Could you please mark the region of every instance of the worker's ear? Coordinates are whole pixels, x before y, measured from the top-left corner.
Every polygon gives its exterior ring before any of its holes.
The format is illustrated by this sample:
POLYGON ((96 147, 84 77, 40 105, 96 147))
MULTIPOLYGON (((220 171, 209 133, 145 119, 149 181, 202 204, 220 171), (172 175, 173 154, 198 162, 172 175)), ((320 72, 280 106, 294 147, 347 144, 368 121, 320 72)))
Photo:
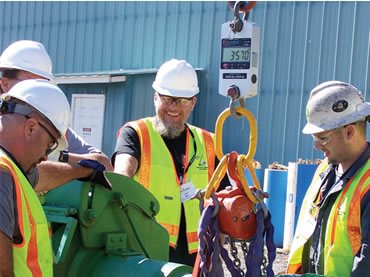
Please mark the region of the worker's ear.
POLYGON ((4 77, 2 78, 1 78, 0 82, 1 90, 5 93, 9 91, 11 87, 11 83, 9 78, 4 77))
POLYGON ((352 138, 353 138, 355 131, 355 126, 354 124, 350 124, 346 126, 345 127, 345 139, 348 140, 352 138))
POLYGON ((197 98, 195 95, 192 99, 192 110, 193 110, 197 102, 197 98))
POLYGON ((153 102, 156 103, 156 102, 159 98, 159 96, 157 92, 154 92, 153 98, 153 102))
POLYGON ((25 123, 24 131, 26 136, 29 137, 34 135, 35 131, 35 129, 37 125, 38 124, 36 119, 32 118, 27 118, 26 122, 25 123))

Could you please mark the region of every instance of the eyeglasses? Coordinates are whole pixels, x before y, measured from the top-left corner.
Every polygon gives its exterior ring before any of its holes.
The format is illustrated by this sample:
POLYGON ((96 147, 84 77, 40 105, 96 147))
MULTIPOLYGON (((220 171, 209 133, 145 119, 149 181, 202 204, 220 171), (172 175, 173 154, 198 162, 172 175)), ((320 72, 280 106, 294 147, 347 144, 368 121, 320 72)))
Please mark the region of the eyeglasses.
POLYGON ((313 134, 311 135, 314 141, 314 144, 318 143, 323 146, 324 146, 330 141, 333 136, 330 135, 337 130, 342 129, 340 128, 345 128, 350 125, 356 125, 356 122, 354 122, 349 124, 348 124, 344 126, 333 129, 327 132, 323 138, 320 134, 320 137, 317 137, 317 136, 313 134))
MULTIPOLYGON (((54 151, 58 146, 58 142, 49 130, 39 121, 35 118, 34 118, 38 123, 48 134, 52 140, 49 144, 47 149, 46 150, 45 154, 48 155, 54 151)), ((28 119, 32 117, 29 116, 24 116, 28 119)))
POLYGON ((317 135, 312 134, 312 139, 313 137, 314 144, 318 143, 323 146, 324 146, 331 140, 332 136, 329 136, 337 129, 334 129, 326 133, 324 137, 320 136, 320 137, 315 136, 317 135))
POLYGON ((190 98, 174 97, 163 95, 162 95, 158 93, 158 95, 162 104, 169 105, 170 105, 174 102, 179 106, 183 107, 188 105, 192 102, 193 98, 193 97, 190 98))

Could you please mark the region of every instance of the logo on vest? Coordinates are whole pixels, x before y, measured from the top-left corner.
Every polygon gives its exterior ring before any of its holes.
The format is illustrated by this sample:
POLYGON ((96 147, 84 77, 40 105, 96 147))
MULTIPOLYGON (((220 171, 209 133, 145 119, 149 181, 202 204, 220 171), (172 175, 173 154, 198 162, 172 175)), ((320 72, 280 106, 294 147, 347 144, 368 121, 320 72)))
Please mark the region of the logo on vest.
POLYGON ((208 170, 208 167, 206 159, 204 159, 203 155, 201 156, 196 156, 195 159, 198 160, 197 163, 197 169, 200 170, 208 170))

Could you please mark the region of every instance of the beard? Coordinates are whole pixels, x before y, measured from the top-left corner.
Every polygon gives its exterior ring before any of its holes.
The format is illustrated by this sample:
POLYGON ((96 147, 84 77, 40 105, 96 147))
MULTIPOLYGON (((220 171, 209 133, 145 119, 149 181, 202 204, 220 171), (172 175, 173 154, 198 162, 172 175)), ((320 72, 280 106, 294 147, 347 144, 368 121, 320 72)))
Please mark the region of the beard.
POLYGON ((155 127, 158 132, 161 136, 166 138, 169 139, 173 139, 181 135, 184 129, 184 125, 183 124, 179 125, 175 125, 175 124, 172 125, 163 121, 157 116, 156 116, 153 121, 155 127))

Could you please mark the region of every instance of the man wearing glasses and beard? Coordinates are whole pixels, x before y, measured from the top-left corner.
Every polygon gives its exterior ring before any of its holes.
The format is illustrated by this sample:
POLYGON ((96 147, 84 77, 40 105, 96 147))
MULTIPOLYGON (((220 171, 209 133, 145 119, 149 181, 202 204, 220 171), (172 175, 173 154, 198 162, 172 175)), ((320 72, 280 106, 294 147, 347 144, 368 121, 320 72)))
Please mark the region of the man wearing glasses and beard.
POLYGON ((196 96, 199 92, 197 76, 193 67, 184 60, 173 59, 166 62, 159 68, 154 82, 152 86, 154 90, 154 102, 156 113, 155 117, 150 117, 127 123, 119 130, 115 151, 112 157, 115 172, 133 178, 144 186, 156 197, 160 204, 160 210, 155 219, 168 231, 170 238, 170 261, 194 266, 198 245, 197 231, 200 214, 198 201, 189 199, 197 189, 204 189, 208 183, 218 162, 214 149, 213 134, 199 128, 186 123, 197 102, 196 96))

